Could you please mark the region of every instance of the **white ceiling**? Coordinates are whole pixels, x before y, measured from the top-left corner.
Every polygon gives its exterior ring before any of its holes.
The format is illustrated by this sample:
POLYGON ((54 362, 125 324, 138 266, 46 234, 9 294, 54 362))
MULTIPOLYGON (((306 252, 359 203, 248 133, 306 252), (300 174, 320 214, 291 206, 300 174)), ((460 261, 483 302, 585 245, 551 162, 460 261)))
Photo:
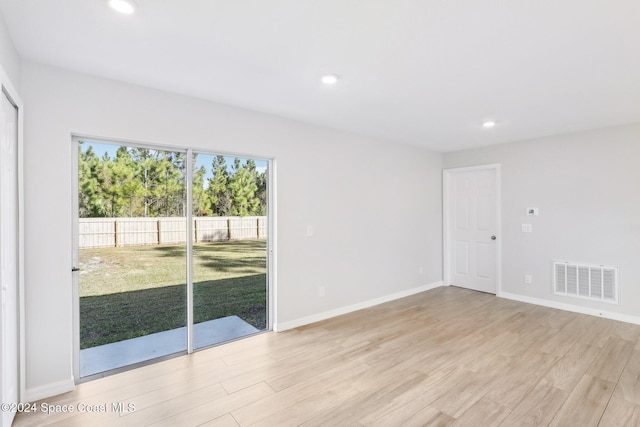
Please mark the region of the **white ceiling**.
POLYGON ((138 0, 139 10, 135 16, 120 15, 108 8, 106 0, 0 0, 0 8, 18 52, 25 59, 270 113, 389 140, 425 146, 441 152, 640 121, 640 1, 636 0, 239 0, 138 0), (323 86, 319 78, 326 73, 338 73, 342 79, 333 87, 323 86), (496 128, 487 131, 480 124, 488 118, 497 120, 496 128))

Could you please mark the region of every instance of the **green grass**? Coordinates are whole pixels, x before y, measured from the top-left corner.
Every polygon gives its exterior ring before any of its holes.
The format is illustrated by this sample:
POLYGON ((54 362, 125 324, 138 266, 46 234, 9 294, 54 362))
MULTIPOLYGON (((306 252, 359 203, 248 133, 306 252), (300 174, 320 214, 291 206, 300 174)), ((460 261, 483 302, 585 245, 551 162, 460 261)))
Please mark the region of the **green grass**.
MULTIPOLYGON (((186 268, 185 247, 164 245, 90 249, 81 249, 80 254, 80 343, 82 349, 176 328, 186 326, 186 268)), ((194 323, 236 315, 259 329, 266 329, 266 242, 262 240, 194 244, 193 266, 194 284, 194 323)))

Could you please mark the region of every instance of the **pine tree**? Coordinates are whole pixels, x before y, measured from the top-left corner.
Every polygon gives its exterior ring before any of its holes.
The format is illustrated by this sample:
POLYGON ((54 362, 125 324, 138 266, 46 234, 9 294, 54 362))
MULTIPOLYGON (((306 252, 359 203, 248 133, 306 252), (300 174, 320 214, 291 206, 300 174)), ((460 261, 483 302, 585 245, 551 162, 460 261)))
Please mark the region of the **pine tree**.
POLYGON ((245 216, 256 215, 259 210, 260 202, 256 195, 258 187, 256 182, 257 174, 254 161, 250 160, 243 165, 238 158, 234 158, 234 173, 230 180, 229 187, 232 199, 231 214, 237 216, 245 216))
POLYGON ((150 207, 154 205, 155 200, 153 196, 153 190, 157 184, 157 164, 157 151, 144 148, 133 148, 131 151, 131 155, 138 165, 138 179, 142 185, 142 209, 141 216, 146 217, 150 217, 150 207))
POLYGON ((209 201, 209 197, 204 187, 204 177, 206 173, 206 168, 203 166, 197 169, 197 153, 193 153, 193 159, 192 166, 193 164, 192 185, 192 200, 193 206, 192 211, 195 216, 207 216, 212 214, 212 212, 209 201))
POLYGON ((155 193, 157 201, 157 216, 182 216, 184 211, 184 181, 182 172, 174 165, 172 157, 163 153, 158 163, 158 184, 155 189, 155 193))
POLYGON ((267 215, 267 201, 268 197, 267 182, 267 171, 263 171, 257 175, 257 189, 256 193, 260 203, 257 215, 263 216, 267 215))
POLYGON ((79 215, 81 218, 90 217, 104 217, 106 214, 100 184, 100 176, 101 162, 94 152, 92 147, 88 146, 85 152, 82 149, 82 142, 79 148, 79 198, 79 215))
MULTIPOLYGON (((184 216, 186 207, 185 181, 186 169, 185 153, 139 148, 118 147, 115 158, 111 159, 106 151, 101 159, 97 157, 91 145, 85 149, 81 142, 79 150, 79 213, 81 217, 120 217, 124 216, 139 217, 184 216)), ((258 172, 255 160, 234 158, 232 168, 228 169, 227 158, 219 154, 212 159, 212 174, 206 186, 204 182, 207 171, 205 167, 197 167, 197 153, 193 155, 192 213, 197 216, 213 215, 228 216, 266 215, 267 198, 267 172, 258 172)))
POLYGON ((217 216, 226 216, 230 214, 231 210, 231 202, 230 193, 228 188, 229 176, 227 169, 226 161, 224 156, 218 155, 212 160, 212 166, 213 176, 209 180, 209 188, 208 186, 209 197, 212 213, 217 216))
POLYGON ((102 175, 104 179, 103 184, 103 192, 107 195, 110 205, 111 216, 115 217, 128 216, 134 216, 134 211, 140 201, 142 193, 142 183, 136 179, 136 164, 125 147, 119 147, 116 153, 116 157, 113 161, 103 162, 102 175))

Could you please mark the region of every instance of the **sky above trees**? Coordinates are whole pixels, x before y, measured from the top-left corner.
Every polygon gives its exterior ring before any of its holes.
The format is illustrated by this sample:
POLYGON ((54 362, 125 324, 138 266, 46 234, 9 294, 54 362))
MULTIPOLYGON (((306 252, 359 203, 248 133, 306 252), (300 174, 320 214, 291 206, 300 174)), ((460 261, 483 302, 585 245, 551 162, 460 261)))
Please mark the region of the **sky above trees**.
MULTIPOLYGON (((79 147, 79 214, 80 218, 93 217, 151 217, 186 216, 186 153, 88 142, 80 142, 79 147)), ((193 202, 192 213, 196 216, 239 216, 266 215, 267 186, 266 161, 198 153, 194 153, 193 166, 193 202)))

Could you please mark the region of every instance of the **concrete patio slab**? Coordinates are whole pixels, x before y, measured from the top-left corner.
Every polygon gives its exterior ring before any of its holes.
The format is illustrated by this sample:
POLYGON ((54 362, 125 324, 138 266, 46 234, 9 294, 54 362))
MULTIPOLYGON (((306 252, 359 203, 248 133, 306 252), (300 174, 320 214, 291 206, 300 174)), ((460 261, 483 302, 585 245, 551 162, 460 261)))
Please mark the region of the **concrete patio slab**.
MULTIPOLYGON (((123 367, 129 365, 187 350, 187 327, 183 327, 131 339, 80 350, 80 376, 84 377, 123 367)), ((260 331, 237 316, 230 316, 199 323, 194 325, 194 348, 200 348, 231 340, 255 333, 260 331)))

